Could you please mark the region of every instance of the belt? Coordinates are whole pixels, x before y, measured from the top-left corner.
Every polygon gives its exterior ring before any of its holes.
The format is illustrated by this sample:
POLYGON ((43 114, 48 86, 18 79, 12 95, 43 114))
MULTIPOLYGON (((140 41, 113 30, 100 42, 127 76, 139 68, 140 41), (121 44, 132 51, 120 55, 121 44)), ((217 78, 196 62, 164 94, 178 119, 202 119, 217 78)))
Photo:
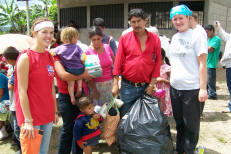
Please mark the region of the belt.
POLYGON ((141 87, 147 85, 147 83, 145 82, 139 83, 135 83, 128 80, 123 77, 122 76, 122 81, 123 81, 127 83, 136 87, 141 87))

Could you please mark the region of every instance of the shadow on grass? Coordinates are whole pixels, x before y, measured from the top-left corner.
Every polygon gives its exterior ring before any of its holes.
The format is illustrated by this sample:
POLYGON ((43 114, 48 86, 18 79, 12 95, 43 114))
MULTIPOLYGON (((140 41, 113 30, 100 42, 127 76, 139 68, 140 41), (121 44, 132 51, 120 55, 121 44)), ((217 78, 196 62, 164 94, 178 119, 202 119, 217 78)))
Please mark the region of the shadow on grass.
POLYGON ((227 115, 231 113, 214 112, 203 112, 203 117, 205 118, 201 119, 201 122, 208 122, 223 121, 227 121, 231 119, 231 116, 227 115))
POLYGON ((17 147, 12 144, 13 143, 12 138, 10 133, 9 137, 5 138, 5 139, 0 141, 1 150, 0 153, 3 154, 13 154, 17 151, 17 147), (7 150, 6 152, 4 148, 8 149, 7 150))
POLYGON ((208 154, 220 154, 222 153, 209 149, 205 148, 205 152, 203 153, 208 154))
POLYGON ((51 136, 49 150, 49 154, 57 154, 58 152, 58 147, 59 135, 62 127, 60 124, 59 126, 55 126, 53 127, 51 136))
POLYGON ((216 97, 218 97, 218 101, 219 100, 227 101, 227 104, 230 99, 230 96, 228 95, 222 95, 220 94, 216 97))
POLYGON ((116 144, 113 144, 113 145, 109 147, 105 141, 104 140, 100 140, 99 147, 99 149, 95 149, 95 151, 93 148, 93 152, 97 152, 99 154, 107 153, 114 154, 119 154, 118 149, 116 144))

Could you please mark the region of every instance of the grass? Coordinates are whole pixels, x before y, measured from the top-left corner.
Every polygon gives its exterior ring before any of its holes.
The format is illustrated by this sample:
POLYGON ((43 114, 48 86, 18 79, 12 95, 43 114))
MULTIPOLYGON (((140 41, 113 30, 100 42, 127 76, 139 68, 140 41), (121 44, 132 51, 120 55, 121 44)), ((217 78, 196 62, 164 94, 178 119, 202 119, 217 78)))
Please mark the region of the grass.
POLYGON ((229 142, 223 137, 218 137, 218 139, 217 137, 218 141, 225 144, 229 142))

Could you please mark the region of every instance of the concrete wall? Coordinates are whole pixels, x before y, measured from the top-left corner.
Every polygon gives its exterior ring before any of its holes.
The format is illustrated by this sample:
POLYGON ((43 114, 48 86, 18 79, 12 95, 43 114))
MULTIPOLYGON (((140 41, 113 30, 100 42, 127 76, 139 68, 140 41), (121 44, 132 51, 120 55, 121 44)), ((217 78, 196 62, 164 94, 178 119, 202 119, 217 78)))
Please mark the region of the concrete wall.
MULTIPOLYGON (((106 1, 100 0, 58 0, 58 7, 61 8, 65 8, 81 6, 87 6, 87 28, 80 29, 80 40, 85 43, 88 44, 90 42, 88 38, 88 32, 90 25, 90 6, 93 5, 117 4, 119 4, 124 3, 124 29, 105 29, 105 33, 111 35, 117 40, 119 40, 119 38, 123 30, 127 29, 127 19, 128 5, 129 3, 156 2, 166 2, 173 1, 173 5, 177 5, 180 0, 104 0, 106 1)), ((221 21, 222 26, 229 32, 231 32, 231 0, 204 0, 205 2, 204 17, 204 21, 205 25, 212 24, 217 20, 221 21)), ((172 30, 159 30, 160 34, 171 38, 171 36, 176 32, 173 28, 172 30)), ((197 0, 191 0, 194 1, 199 1, 197 0)))
MULTIPOLYGON (((128 5, 129 3, 133 3, 154 2, 166 2, 173 1, 173 5, 178 4, 178 1, 180 0, 108 0, 104 1, 100 0, 67 0, 58 0, 58 7, 61 8, 67 8, 81 6, 87 6, 87 28, 81 28, 80 31, 80 37, 79 39, 83 42, 87 44, 90 44, 90 42, 88 38, 88 33, 90 25, 90 6, 95 5, 115 4, 124 4, 124 28, 122 29, 105 28, 105 34, 108 34, 112 36, 118 41, 122 32, 127 28, 128 18, 128 5)), ((175 32, 175 30, 170 29, 168 30, 159 30, 159 32, 161 35, 165 35, 170 38, 175 32)))
MULTIPOLYGON (((116 41, 119 41, 119 39, 121 35, 121 33, 126 29, 105 29, 105 34, 107 34, 113 36, 116 41)), ((79 36, 80 41, 84 43, 89 45, 90 43, 90 41, 88 37, 88 33, 89 29, 87 28, 82 28, 79 30, 80 34, 80 38, 79 36)), ((161 35, 165 35, 170 38, 171 38, 171 36, 176 32, 173 30, 159 30, 159 32, 161 35)))
MULTIPOLYGON (((210 24, 215 26, 215 22, 216 20, 220 21, 220 22, 222 26, 227 32, 231 32, 231 4, 227 2, 228 3, 223 3, 227 1, 226 0, 216 1, 211 0, 206 4, 208 4, 208 8, 207 13, 208 13, 207 18, 208 16, 207 21, 208 21, 206 25, 210 24)), ((223 52, 224 48, 224 44, 225 44, 222 40, 222 47, 221 49, 223 52)))

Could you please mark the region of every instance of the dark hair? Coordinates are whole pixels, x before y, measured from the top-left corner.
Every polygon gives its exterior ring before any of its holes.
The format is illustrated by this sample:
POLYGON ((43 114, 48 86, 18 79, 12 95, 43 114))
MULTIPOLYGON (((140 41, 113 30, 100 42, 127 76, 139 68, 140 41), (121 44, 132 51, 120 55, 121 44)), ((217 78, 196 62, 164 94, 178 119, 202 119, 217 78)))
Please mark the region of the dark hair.
POLYGON ((59 30, 55 36, 56 42, 57 43, 60 45, 62 44, 61 37, 61 30, 59 30))
POLYGON ((79 30, 79 28, 78 24, 76 24, 74 20, 70 20, 69 23, 70 24, 66 27, 72 27, 78 30, 79 30))
POLYGON ((147 18, 147 14, 141 9, 140 8, 136 8, 131 10, 130 11, 128 15, 128 20, 130 21, 132 17, 141 17, 142 19, 146 19, 147 18))
POLYGON ((208 25, 203 29, 215 32, 215 29, 213 25, 208 25))
POLYGON ((103 18, 97 17, 99 18, 95 18, 93 21, 93 26, 98 26, 105 27, 105 23, 103 18))
POLYGON ((170 61, 169 60, 166 56, 165 50, 162 48, 161 49, 161 55, 163 60, 164 58, 165 63, 169 65, 170 65, 170 61))
POLYGON ((89 38, 93 37, 94 35, 98 35, 103 37, 103 33, 101 29, 99 27, 93 26, 92 26, 89 31, 89 38))
POLYGON ((81 97, 77 103, 77 107, 80 109, 84 109, 91 104, 93 104, 92 99, 90 97, 84 96, 85 97, 81 97))
POLYGON ((18 57, 19 53, 19 52, 15 47, 9 46, 11 47, 7 47, 3 52, 3 56, 8 60, 15 60, 16 61, 18 57))

